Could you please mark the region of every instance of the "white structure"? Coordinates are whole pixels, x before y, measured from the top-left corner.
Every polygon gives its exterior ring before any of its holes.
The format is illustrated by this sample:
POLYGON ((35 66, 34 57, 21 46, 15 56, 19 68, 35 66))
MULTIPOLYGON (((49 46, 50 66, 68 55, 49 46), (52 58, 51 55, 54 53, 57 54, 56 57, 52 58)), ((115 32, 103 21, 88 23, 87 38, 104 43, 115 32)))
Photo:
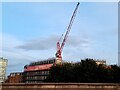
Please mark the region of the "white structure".
POLYGON ((99 65, 101 64, 106 65, 106 61, 104 60, 95 60, 96 64, 99 65))
POLYGON ((6 59, 0 58, 0 83, 3 82, 4 82, 6 73, 6 69, 8 60, 6 59))

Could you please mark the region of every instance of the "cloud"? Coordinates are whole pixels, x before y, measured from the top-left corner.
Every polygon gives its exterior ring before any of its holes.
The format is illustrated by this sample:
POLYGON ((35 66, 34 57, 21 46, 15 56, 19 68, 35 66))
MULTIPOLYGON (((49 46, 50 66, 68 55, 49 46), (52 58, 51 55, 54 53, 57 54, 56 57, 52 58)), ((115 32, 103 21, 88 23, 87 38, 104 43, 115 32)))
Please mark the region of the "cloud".
POLYGON ((23 71, 23 67, 26 63, 27 64, 33 60, 35 60, 34 56, 34 54, 32 58, 32 52, 30 56, 29 52, 26 52, 22 50, 16 49, 15 47, 23 43, 22 41, 12 35, 6 33, 2 33, 2 37, 0 37, 0 45, 2 45, 2 49, 0 49, 0 57, 2 57, 8 59, 7 76, 10 72, 19 71, 23 71))
POLYGON ((40 38, 27 41, 22 45, 17 46, 17 48, 27 50, 45 50, 50 49, 54 47, 56 42, 57 42, 58 39, 57 36, 51 36, 49 37, 45 38, 47 37, 43 38, 40 38))
POLYGON ((84 37, 76 36, 70 36, 68 39, 67 43, 66 41, 67 46, 75 47, 76 46, 85 47, 90 44, 90 39, 84 37))
MULTIPOLYGON (((58 40, 58 36, 53 35, 45 38, 42 38, 38 39, 30 40, 26 42, 22 45, 15 47, 17 48, 27 50, 47 50, 52 48, 56 48, 56 43, 58 40)), ((77 46, 84 47, 85 46, 86 47, 89 42, 90 41, 86 38, 78 37, 80 38, 73 36, 71 36, 67 39, 69 40, 65 43, 67 43, 67 47, 72 47, 77 46)))
POLYGON ((9 49, 14 50, 16 50, 13 48, 17 45, 19 45, 23 43, 23 42, 12 35, 6 33, 2 33, 2 40, 1 38, 2 42, 2 48, 5 49, 5 48, 11 50, 9 49))

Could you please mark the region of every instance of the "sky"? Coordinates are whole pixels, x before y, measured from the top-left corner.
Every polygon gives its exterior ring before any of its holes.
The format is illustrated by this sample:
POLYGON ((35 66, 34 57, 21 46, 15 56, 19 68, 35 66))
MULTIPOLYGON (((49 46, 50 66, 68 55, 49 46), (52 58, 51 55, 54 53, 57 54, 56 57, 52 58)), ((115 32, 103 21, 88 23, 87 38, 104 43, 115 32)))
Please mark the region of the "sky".
MULTIPOLYGON (((63 33, 65 33, 66 29, 68 25, 73 12, 77 4, 76 2, 3 2, 2 5, 2 29, 0 33, 3 37, 0 37, 0 41, 2 47, 0 50, 0 56, 8 59, 8 63, 7 74, 11 72, 18 72, 23 71, 24 64, 25 65, 30 63, 30 62, 43 60, 48 58, 55 57, 56 49, 56 43, 63 33)), ((113 64, 117 64, 118 62, 118 3, 116 2, 81 2, 79 6, 78 11, 73 24, 68 38, 62 53, 63 59, 64 61, 77 62, 81 60, 81 59, 90 58, 104 60, 106 60, 108 65, 113 64)))
MULTIPOLYGON (((120 44, 120 18, 118 18, 118 44, 119 46, 120 44)), ((120 49, 118 45, 118 65, 120 66, 120 49)), ((120 17, 120 1, 118 4, 118 17, 120 17)))

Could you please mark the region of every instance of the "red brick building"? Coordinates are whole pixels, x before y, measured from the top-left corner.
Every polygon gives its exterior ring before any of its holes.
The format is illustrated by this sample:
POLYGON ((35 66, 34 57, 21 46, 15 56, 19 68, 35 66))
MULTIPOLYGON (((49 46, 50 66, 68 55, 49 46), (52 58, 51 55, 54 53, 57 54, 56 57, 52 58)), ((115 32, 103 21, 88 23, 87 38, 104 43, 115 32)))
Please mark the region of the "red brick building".
POLYGON ((5 83, 22 83, 23 81, 22 77, 23 79, 22 75, 23 77, 23 73, 21 72, 16 72, 14 73, 10 73, 10 76, 9 74, 7 81, 6 79, 5 83))

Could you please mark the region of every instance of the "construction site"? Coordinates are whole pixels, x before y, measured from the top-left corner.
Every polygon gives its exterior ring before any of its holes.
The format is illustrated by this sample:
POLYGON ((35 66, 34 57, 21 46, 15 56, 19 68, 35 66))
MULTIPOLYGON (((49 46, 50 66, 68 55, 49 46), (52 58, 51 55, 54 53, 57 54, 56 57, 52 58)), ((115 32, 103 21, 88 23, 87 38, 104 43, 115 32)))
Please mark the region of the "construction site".
POLYGON ((49 74, 49 70, 52 66, 57 65, 62 65, 63 62, 62 57, 62 52, 66 42, 69 36, 69 35, 72 25, 74 22, 75 17, 77 13, 78 7, 80 3, 78 2, 76 6, 72 16, 70 20, 69 24, 65 33, 66 34, 62 34, 62 35, 59 40, 58 40, 56 44, 57 50, 55 56, 56 56, 55 58, 51 58, 46 60, 36 62, 32 62, 28 65, 25 65, 24 68, 24 74, 20 74, 20 72, 11 73, 9 77, 8 75, 8 80, 6 80, 6 84, 7 82, 10 83, 8 82, 13 83, 23 83, 21 82, 28 83, 39 83, 45 80, 48 74, 49 74))
MULTIPOLYGON (((65 33, 64 33, 61 35, 56 43, 56 47, 55 56, 54 58, 49 58, 45 60, 37 61, 33 62, 33 61, 29 63, 26 65, 24 65, 23 70, 24 68, 23 72, 12 72, 8 75, 7 79, 5 79, 2 85, 1 84, 2 90, 39 90, 37 89, 44 90, 64 90, 62 89, 71 90, 120 90, 120 84, 118 83, 85 83, 44 83, 44 82, 49 75, 51 67, 56 66, 58 66, 57 65, 61 67, 64 63, 70 63, 71 65, 80 64, 79 62, 67 62, 63 60, 63 55, 61 54, 65 51, 62 49, 64 49, 70 34, 71 29, 72 31, 72 26, 74 22, 75 18, 77 15, 78 9, 80 5, 80 3, 78 2, 73 12, 66 30, 65 33)), ((100 65, 101 65, 100 67, 110 70, 111 68, 111 66, 107 66, 106 64, 106 60, 91 59, 96 62, 96 67, 100 65)))

